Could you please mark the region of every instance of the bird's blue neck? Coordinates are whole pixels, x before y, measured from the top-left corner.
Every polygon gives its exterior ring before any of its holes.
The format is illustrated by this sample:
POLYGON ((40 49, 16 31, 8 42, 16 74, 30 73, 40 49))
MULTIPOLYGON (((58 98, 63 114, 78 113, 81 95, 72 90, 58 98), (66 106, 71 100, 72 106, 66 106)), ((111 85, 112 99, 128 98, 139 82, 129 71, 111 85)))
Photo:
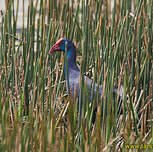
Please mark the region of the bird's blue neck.
MULTIPOLYGON (((67 61, 68 75, 72 70, 76 71, 74 70, 78 71, 79 71, 79 70, 76 63, 76 50, 74 47, 73 50, 68 50, 67 53, 67 61)), ((65 79, 67 80, 66 64, 66 60, 64 64, 65 79)))

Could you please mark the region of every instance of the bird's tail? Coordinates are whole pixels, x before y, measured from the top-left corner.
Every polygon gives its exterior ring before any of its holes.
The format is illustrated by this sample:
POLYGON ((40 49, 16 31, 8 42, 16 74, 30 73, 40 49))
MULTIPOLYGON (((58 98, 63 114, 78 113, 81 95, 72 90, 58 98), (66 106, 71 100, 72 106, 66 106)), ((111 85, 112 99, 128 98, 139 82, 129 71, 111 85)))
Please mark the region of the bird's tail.
POLYGON ((118 97, 120 97, 120 99, 123 99, 124 97, 124 88, 123 84, 119 85, 121 86, 115 85, 114 89, 114 93, 117 93, 118 97))

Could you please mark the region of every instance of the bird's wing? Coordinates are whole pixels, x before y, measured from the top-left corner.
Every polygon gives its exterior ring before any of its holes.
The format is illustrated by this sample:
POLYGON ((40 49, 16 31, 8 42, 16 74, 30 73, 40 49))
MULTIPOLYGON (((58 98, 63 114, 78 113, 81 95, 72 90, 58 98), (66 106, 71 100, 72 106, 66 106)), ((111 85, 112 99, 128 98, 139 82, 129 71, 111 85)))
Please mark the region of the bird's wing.
MULTIPOLYGON (((69 77, 69 85, 71 92, 71 94, 72 92, 74 97, 79 96, 80 90, 80 82, 81 84, 80 79, 80 71, 71 71, 69 77)), ((86 76, 84 76, 85 92, 87 93, 88 91, 89 95, 89 97, 91 101, 91 97, 96 95, 98 88, 98 87, 97 83, 95 83, 90 79, 86 76)), ((99 94, 101 97, 102 91, 102 86, 99 85, 99 94)))

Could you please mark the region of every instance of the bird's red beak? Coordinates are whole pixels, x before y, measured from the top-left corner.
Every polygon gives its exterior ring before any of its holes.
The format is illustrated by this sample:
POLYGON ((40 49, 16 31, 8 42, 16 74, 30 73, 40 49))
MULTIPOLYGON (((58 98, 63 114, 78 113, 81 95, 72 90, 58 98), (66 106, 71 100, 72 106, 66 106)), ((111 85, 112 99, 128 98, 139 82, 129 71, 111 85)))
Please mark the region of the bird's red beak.
POLYGON ((60 45, 59 47, 60 42, 64 39, 62 38, 61 38, 50 48, 49 52, 50 54, 55 52, 56 51, 60 51, 60 45))
POLYGON ((59 44, 56 44, 56 43, 50 48, 49 52, 50 54, 55 52, 56 51, 60 51, 60 49, 59 44))

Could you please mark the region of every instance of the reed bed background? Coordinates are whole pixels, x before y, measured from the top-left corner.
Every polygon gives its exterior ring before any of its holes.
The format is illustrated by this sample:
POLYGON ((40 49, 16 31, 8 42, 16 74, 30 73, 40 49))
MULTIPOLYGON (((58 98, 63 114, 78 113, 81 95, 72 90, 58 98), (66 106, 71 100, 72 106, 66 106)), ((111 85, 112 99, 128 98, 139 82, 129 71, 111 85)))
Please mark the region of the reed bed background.
MULTIPOLYGON (((153 40, 153 0, 121 0, 112 1, 104 0, 82 0, 77 1, 71 0, 29 0, 27 16, 27 20, 25 22, 25 0, 18 1, 11 0, 6 2, 6 8, 5 13, 1 11, 0 36, 0 151, 92 151, 129 151, 127 145, 130 144, 138 145, 153 144, 153 115, 152 108, 153 90, 152 86, 153 74, 153 58, 152 54, 153 40), (77 100, 75 105, 73 105, 71 97, 67 96, 66 92, 63 68, 64 56, 59 53, 52 55, 48 54, 49 48, 61 37, 65 37, 72 40, 76 46, 77 50, 77 62, 81 70, 82 75, 85 74, 99 84, 103 86, 103 98, 104 104, 107 104, 107 109, 101 110, 101 106, 98 107, 95 124, 90 120, 94 110, 88 104, 84 104, 83 115, 81 119, 77 110, 77 100), (122 81, 124 88, 124 96, 121 114, 111 112, 112 100, 112 89, 115 84, 120 85, 122 81), (22 27, 19 34, 18 31, 18 13, 19 3, 22 3, 23 7, 22 27), (102 118, 101 111, 104 113, 102 118)), ((98 99, 96 102, 100 105, 102 104, 98 99)), ((85 82, 82 81, 82 87, 85 82)))

